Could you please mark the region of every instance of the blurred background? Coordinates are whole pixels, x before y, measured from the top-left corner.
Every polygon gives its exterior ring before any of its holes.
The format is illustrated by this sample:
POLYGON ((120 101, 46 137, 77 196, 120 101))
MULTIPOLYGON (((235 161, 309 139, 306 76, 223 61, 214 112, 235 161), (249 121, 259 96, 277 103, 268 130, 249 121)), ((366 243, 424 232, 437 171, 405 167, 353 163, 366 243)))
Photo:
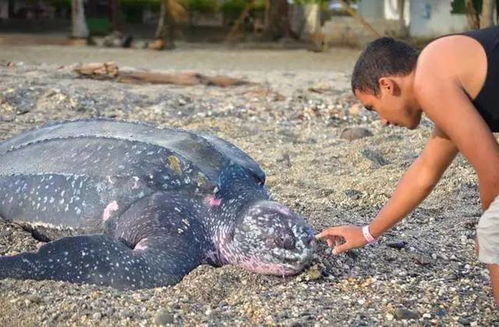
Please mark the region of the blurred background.
POLYGON ((0 0, 0 30, 2 43, 52 43, 160 49, 174 49, 176 41, 188 42, 239 43, 276 43, 291 47, 307 47, 315 51, 322 51, 336 45, 358 47, 375 38, 384 35, 394 36, 417 42, 424 42, 440 35, 489 26, 497 22, 497 0, 291 0, 0 0))

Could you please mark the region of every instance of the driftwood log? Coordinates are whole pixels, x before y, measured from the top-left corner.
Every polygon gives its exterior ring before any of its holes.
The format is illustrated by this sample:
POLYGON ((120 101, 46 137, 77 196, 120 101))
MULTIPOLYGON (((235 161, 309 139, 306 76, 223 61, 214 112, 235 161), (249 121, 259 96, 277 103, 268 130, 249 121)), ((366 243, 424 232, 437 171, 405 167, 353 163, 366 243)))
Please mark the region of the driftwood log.
POLYGON ((120 71, 116 63, 112 62, 106 63, 91 63, 81 65, 73 70, 83 77, 101 80, 114 80, 121 83, 144 84, 170 84, 186 86, 201 85, 224 87, 244 85, 255 84, 244 80, 223 76, 208 76, 193 72, 166 73, 127 71, 120 71))

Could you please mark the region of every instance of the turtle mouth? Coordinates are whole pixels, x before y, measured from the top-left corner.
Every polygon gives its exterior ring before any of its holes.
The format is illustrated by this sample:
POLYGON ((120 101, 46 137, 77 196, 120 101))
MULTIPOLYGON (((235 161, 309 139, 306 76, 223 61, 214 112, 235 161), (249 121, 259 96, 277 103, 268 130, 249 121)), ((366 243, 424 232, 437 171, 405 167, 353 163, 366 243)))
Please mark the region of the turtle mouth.
POLYGON ((273 257, 276 261, 285 265, 298 266, 305 266, 311 259, 316 247, 316 243, 314 239, 305 247, 300 249, 300 248, 293 250, 289 250, 280 248, 276 248, 272 250, 273 257))
POLYGON ((286 276, 290 276, 298 274, 310 264, 316 245, 315 240, 308 242, 306 247, 301 248, 287 249, 275 247, 276 248, 266 250, 266 255, 261 253, 252 255, 244 258, 243 260, 239 261, 238 265, 250 271, 267 275, 286 276))
POLYGON ((273 263, 264 263, 257 260, 248 260, 240 263, 239 265, 247 270, 262 274, 268 275, 285 276, 292 276, 298 274, 310 264, 311 258, 304 261, 289 257, 285 258, 280 257, 277 262, 273 263))

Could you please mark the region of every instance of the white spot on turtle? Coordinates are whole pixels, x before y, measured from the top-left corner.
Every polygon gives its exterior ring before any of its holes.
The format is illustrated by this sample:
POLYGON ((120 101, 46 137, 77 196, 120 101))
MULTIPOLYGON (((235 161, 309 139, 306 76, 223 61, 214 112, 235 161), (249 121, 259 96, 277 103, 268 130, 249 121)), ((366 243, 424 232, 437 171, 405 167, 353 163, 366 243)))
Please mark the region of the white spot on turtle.
POLYGON ((136 176, 131 177, 133 178, 134 183, 132 187, 132 189, 136 189, 139 188, 139 178, 140 177, 136 176))

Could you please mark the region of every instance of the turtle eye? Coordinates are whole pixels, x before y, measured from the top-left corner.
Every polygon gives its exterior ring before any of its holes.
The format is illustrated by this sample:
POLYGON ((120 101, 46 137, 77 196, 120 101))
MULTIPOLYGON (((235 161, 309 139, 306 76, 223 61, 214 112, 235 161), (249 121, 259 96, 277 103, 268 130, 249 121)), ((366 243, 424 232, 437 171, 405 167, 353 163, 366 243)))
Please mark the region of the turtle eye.
POLYGON ((280 236, 275 239, 275 243, 277 247, 282 248, 288 250, 293 250, 295 247, 295 242, 292 237, 286 236, 280 236))

